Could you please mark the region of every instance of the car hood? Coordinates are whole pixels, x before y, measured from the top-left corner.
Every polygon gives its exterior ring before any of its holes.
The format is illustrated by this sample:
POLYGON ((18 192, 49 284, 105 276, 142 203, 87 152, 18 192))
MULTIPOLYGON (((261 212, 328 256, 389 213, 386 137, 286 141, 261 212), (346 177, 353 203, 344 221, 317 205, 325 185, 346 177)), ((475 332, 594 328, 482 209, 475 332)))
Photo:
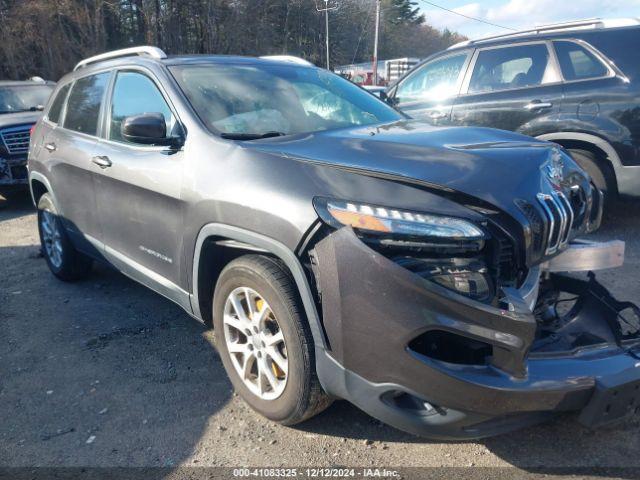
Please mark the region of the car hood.
MULTIPOLYGON (((544 189, 543 184, 547 182, 544 167, 558 151, 558 146, 514 133, 495 129, 467 127, 435 127, 418 121, 399 121, 389 124, 343 129, 247 142, 250 148, 308 161, 370 174, 378 174, 417 183, 445 192, 459 192, 491 204, 507 211, 513 211, 515 198, 532 199, 544 189)), ((565 169, 580 170, 569 157, 564 156, 565 169)))
POLYGON ((20 125, 29 124, 33 124, 39 119, 43 112, 30 112, 23 112, 0 114, 0 128, 2 128, 20 125))

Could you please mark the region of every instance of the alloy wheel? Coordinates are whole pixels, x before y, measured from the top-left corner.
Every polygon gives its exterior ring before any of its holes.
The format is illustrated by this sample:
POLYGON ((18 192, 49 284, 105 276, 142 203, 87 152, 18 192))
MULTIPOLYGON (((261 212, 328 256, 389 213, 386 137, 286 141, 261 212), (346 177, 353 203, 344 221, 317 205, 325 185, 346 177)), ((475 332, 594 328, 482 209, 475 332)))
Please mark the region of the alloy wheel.
POLYGON ((274 400, 282 394, 286 385, 288 376, 288 357, 283 333, 271 308, 258 292, 248 287, 240 287, 233 290, 225 301, 223 321, 225 343, 234 368, 246 387, 254 394, 264 400, 274 400))
POLYGON ((53 213, 47 210, 42 210, 41 223, 42 235, 45 252, 51 263, 55 268, 60 268, 62 264, 62 255, 63 249, 62 244, 61 233, 59 228, 57 219, 53 213))

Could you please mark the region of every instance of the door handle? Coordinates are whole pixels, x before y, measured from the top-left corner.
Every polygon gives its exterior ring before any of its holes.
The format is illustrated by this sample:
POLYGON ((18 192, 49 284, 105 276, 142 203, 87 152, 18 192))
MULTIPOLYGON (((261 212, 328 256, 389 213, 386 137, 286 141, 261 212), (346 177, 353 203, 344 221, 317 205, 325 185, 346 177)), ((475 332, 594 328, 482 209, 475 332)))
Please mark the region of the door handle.
POLYGON ((524 106, 525 109, 530 111, 540 109, 550 108, 554 105, 550 102, 545 102, 538 100, 534 100, 524 106))
POLYGON ((112 166, 112 163, 108 156, 94 156, 91 160, 94 164, 98 165, 100 168, 104 169, 109 167, 112 166))
POLYGON ((52 152, 56 150, 57 148, 55 144, 56 143, 46 143, 44 146, 44 147, 47 151, 52 152))
POLYGON ((434 120, 441 119, 447 117, 447 113, 445 113, 441 111, 432 111, 428 113, 429 118, 430 118, 434 120))

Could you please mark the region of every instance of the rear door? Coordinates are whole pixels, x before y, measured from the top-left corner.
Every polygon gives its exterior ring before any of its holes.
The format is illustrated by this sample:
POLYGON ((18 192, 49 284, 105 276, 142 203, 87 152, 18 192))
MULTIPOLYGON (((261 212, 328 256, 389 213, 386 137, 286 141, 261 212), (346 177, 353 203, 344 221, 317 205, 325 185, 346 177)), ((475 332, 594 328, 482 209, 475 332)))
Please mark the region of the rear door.
POLYGON ((533 136, 552 131, 558 118, 562 102, 563 92, 561 81, 554 55, 549 43, 545 41, 537 41, 515 45, 481 48, 476 51, 453 109, 451 122, 456 125, 481 126, 516 131, 533 136))
MULTIPOLYGON (((178 284, 181 262, 183 204, 181 199, 183 152, 166 146, 145 145, 128 142, 122 138, 120 127, 126 117, 146 113, 161 113, 166 120, 168 136, 179 127, 176 114, 152 74, 146 70, 128 69, 116 72, 110 97, 109 108, 105 111, 104 139, 100 141, 97 150, 103 165, 98 174, 96 185, 99 218, 104 234, 105 254, 109 260, 130 275, 157 290, 159 286, 148 281, 150 277, 155 282, 166 286, 178 284)), ((162 290, 163 294, 170 296, 170 292, 162 290)))
POLYGON ((448 55, 434 59, 417 68, 397 85, 391 93, 399 109, 413 118, 424 120, 436 125, 449 124, 451 109, 462 82, 471 55, 470 51, 458 51, 448 55))
MULTIPOLYGON (((621 113, 627 105, 621 105, 620 98, 630 98, 630 85, 610 67, 605 63, 600 54, 586 43, 578 40, 555 40, 553 44, 564 81, 564 95, 563 112, 574 120, 571 129, 579 131, 592 131, 596 129, 609 138, 619 136, 619 123, 607 121, 610 115, 621 119, 626 116, 621 113)), ((633 117, 627 113, 626 117, 633 117)))
POLYGON ((111 72, 104 72, 80 78, 74 82, 68 95, 66 104, 60 116, 60 123, 48 132, 44 140, 42 155, 48 156, 47 164, 51 166, 49 177, 64 223, 73 243, 81 250, 94 254, 98 252, 93 246, 101 236, 100 225, 98 221, 94 184, 94 173, 97 166, 91 161, 95 153, 99 120, 111 72))

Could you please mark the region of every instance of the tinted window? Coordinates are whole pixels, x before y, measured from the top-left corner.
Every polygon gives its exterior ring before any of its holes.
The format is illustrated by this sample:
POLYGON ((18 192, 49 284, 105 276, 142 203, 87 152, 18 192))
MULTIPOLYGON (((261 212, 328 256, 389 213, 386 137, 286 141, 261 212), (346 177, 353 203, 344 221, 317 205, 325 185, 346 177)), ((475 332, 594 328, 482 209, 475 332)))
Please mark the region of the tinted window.
POLYGON ((48 120, 54 123, 58 123, 63 106, 68 92, 70 87, 70 83, 61 88, 58 92, 52 103, 47 116, 48 120))
POLYGON ((121 124, 126 117, 148 113, 159 113, 163 115, 167 126, 166 131, 170 134, 176 122, 170 109, 153 81, 143 74, 135 72, 118 72, 113 92, 109 136, 110 140, 125 141, 121 134, 121 124))
POLYGON ((469 87, 469 93, 487 92, 539 85, 546 82, 545 76, 549 62, 549 53, 545 44, 531 44, 519 46, 484 50, 479 53, 469 87))
POLYGON ((455 55, 428 63, 412 74, 398 86, 396 97, 401 103, 426 99, 437 99, 446 98, 457 94, 456 88, 458 79, 467 56, 466 52, 465 54, 455 55))
POLYGON ((64 127, 76 131, 96 136, 98 124, 100 108, 110 73, 106 72, 100 74, 84 77, 76 81, 73 86, 67 103, 67 107, 64 122, 64 127))
POLYGON ((607 75, 608 70, 596 56, 582 46, 572 42, 560 41, 554 43, 563 76, 566 80, 576 80, 601 77, 607 75))
POLYGON ((401 115, 385 103, 345 79, 321 69, 291 65, 269 64, 265 63, 251 65, 201 65, 169 67, 203 122, 213 131, 231 135, 259 135, 272 132, 288 134, 311 132, 360 125, 367 125, 401 119, 401 115))

